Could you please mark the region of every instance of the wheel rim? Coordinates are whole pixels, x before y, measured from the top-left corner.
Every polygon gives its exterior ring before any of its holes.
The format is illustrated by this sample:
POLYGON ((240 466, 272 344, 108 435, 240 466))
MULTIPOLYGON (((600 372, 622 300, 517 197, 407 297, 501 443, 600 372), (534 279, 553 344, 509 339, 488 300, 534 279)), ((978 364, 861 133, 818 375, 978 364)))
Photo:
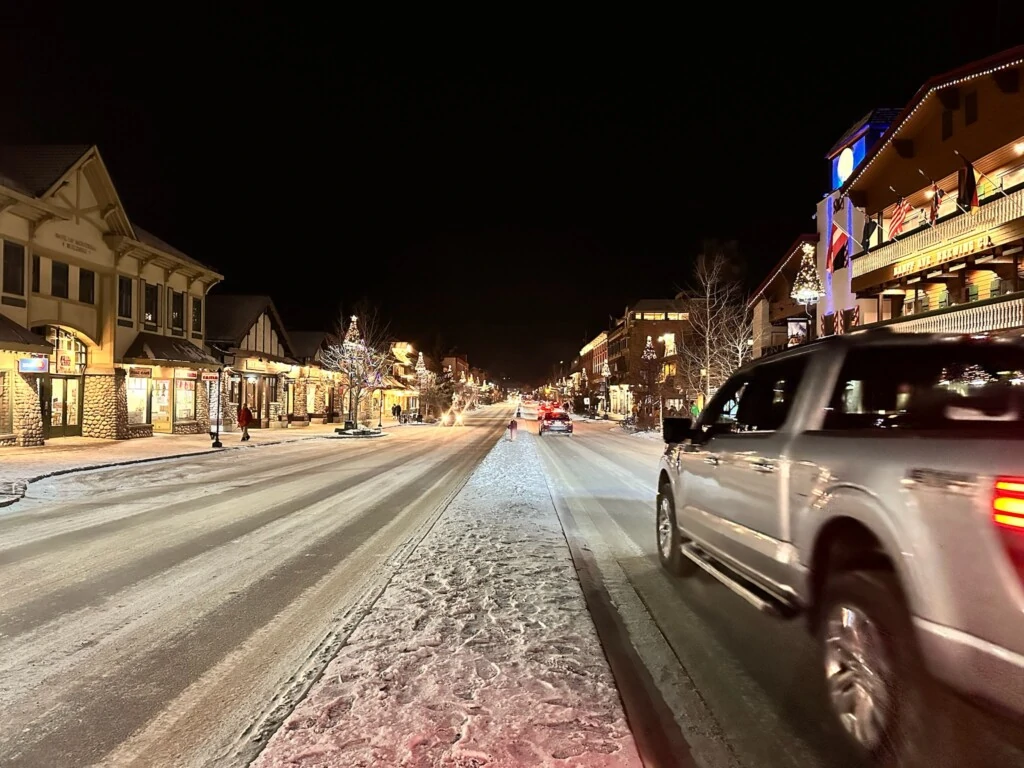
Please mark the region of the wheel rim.
POLYGON ((827 619, 825 645, 825 665, 826 681, 830 702, 839 720, 850 736, 867 750, 875 750, 880 744, 889 722, 893 698, 892 693, 893 673, 888 651, 879 628, 861 608, 840 604, 833 608, 827 619))
POLYGON ((658 539, 659 551, 664 559, 670 559, 672 555, 672 521, 671 516, 670 503, 667 498, 662 497, 659 504, 658 515, 658 539))

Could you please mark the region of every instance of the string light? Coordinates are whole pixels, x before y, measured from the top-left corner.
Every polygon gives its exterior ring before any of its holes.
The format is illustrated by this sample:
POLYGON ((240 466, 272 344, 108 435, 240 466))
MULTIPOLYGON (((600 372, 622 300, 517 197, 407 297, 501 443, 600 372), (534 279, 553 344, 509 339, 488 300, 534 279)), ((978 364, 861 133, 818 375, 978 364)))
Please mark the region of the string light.
MULTIPOLYGON (((764 287, 753 296, 748 303, 748 308, 754 304, 767 289, 767 288, 790 262, 792 258, 797 252, 797 248, 795 244, 788 252, 787 256, 785 257, 770 278, 763 283, 764 287)), ((811 242, 817 242, 818 235, 808 235, 805 241, 802 237, 798 243, 803 248, 811 242), (813 241, 809 238, 813 237, 813 241)))
MULTIPOLYGON (((946 88, 955 87, 978 78, 988 76, 1004 70, 1017 67, 1024 62, 1024 57, 1011 62, 950 81, 932 86, 895 128, 890 128, 888 138, 873 151, 871 156, 847 182, 845 188, 849 190, 897 136, 902 129, 913 116, 928 100, 935 93, 946 88)), ((844 193, 840 196, 844 198, 848 195, 844 193)))

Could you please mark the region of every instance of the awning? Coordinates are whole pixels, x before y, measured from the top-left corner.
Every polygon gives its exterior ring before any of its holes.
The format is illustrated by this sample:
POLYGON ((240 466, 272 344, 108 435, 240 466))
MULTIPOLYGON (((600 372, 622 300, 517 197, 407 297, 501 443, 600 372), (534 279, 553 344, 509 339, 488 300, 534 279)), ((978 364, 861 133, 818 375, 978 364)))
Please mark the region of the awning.
POLYGON ((200 348, 185 340, 147 332, 140 332, 125 353, 122 362, 146 365, 160 365, 174 367, 207 368, 214 369, 220 367, 219 363, 200 348))
POLYGON ((23 327, 4 315, 0 313, 0 349, 10 351, 46 354, 53 353, 53 346, 43 337, 23 327))

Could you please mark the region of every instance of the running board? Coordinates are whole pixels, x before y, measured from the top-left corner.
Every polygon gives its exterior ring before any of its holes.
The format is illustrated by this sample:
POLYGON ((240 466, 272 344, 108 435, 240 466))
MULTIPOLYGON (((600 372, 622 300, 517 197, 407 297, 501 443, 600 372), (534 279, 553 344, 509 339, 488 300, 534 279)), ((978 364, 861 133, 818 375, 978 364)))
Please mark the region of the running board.
POLYGON ((791 610, 781 602, 760 591, 752 585, 747 586, 741 578, 727 571, 724 566, 715 561, 690 542, 681 546, 680 550, 683 555, 735 594, 742 598, 759 610, 767 614, 779 617, 785 617, 791 614, 791 610))

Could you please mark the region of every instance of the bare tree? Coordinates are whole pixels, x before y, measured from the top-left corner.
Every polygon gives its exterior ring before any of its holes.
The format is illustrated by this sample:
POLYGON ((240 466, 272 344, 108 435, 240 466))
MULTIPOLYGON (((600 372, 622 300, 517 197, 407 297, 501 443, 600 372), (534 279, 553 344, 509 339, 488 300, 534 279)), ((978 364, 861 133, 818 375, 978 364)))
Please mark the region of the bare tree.
POLYGON ((376 309, 362 302, 348 318, 342 311, 333 333, 328 337, 321 354, 321 361, 325 368, 341 373, 348 391, 348 420, 357 425, 361 398, 366 392, 385 389, 385 378, 392 369, 391 342, 388 325, 382 322, 376 309))
POLYGON ((697 260, 692 287, 684 293, 690 305, 688 309, 691 333, 681 351, 689 390, 703 393, 705 401, 720 387, 732 372, 751 356, 752 321, 746 307, 742 283, 736 278, 735 267, 724 248, 710 242, 697 260))

